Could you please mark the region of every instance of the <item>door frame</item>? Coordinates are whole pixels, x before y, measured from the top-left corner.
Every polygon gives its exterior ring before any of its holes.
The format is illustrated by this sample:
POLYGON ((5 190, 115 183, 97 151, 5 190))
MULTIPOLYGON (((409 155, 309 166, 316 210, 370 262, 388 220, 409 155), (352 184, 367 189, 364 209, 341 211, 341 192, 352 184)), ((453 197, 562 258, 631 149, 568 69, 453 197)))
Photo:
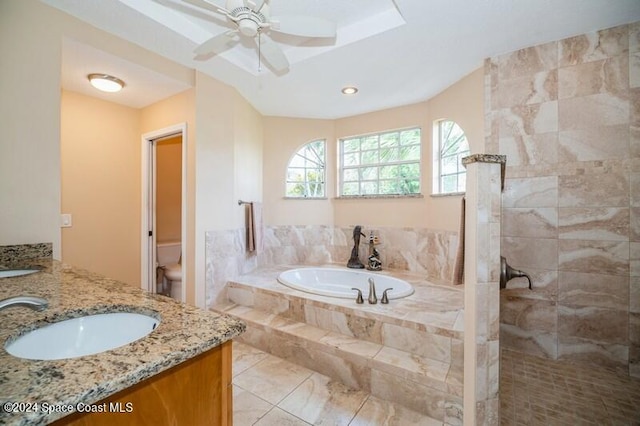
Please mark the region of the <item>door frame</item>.
POLYGON ((141 138, 141 158, 142 162, 141 189, 141 288, 146 291, 156 294, 156 243, 155 220, 156 216, 155 195, 156 172, 155 161, 156 141, 170 137, 180 135, 182 139, 181 202, 181 237, 182 271, 181 302, 186 303, 187 269, 187 183, 187 123, 184 122, 143 134, 141 138))

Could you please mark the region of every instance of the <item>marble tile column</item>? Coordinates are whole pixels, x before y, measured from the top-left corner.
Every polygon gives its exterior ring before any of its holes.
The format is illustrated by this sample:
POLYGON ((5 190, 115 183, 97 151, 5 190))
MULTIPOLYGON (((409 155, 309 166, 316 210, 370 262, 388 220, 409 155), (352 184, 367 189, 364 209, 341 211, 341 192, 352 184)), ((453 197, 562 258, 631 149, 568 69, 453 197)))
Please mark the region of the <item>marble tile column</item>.
POLYGON ((467 169, 464 281, 465 287, 464 364, 464 425, 499 425, 499 311, 500 307, 499 284, 501 209, 502 170, 506 161, 506 155, 497 155, 477 154, 462 159, 467 169))

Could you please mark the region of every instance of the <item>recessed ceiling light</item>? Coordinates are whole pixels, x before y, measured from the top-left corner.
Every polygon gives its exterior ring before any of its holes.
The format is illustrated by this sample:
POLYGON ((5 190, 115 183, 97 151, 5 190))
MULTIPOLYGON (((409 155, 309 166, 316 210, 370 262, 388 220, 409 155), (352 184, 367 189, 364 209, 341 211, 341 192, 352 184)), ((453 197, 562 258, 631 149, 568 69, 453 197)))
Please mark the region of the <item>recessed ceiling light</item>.
POLYGON ((354 86, 349 86, 345 87, 341 90, 343 94, 348 95, 352 95, 357 93, 358 92, 358 88, 354 86))
POLYGON ((117 78, 110 75, 104 74, 94 74, 89 74, 88 78, 94 88, 106 92, 118 92, 124 87, 125 83, 121 80, 117 78))

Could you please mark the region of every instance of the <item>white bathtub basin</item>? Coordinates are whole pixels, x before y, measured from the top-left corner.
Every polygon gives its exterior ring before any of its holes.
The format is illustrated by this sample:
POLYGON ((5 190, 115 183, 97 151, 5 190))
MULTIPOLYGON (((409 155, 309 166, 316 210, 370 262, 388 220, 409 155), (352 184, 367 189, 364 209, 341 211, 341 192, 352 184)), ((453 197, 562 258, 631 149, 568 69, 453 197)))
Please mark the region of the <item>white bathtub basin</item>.
POLYGON ((136 313, 123 313, 119 312, 85 316, 66 320, 35 329, 23 335, 5 346, 6 351, 15 357, 34 360, 52 360, 73 358, 95 354, 120 347, 142 338, 151 333, 159 323, 158 319, 150 316, 136 313))
POLYGON ((413 294, 414 290, 411 284, 406 281, 385 275, 359 270, 313 267, 315 268, 300 268, 288 270, 279 274, 278 281, 287 286, 299 290, 319 295, 342 298, 356 298, 356 292, 351 288, 357 288, 361 290, 364 298, 368 298, 369 290, 368 278, 374 278, 377 295, 379 299, 386 288, 394 288, 387 293, 389 299, 396 299, 406 297, 413 294))

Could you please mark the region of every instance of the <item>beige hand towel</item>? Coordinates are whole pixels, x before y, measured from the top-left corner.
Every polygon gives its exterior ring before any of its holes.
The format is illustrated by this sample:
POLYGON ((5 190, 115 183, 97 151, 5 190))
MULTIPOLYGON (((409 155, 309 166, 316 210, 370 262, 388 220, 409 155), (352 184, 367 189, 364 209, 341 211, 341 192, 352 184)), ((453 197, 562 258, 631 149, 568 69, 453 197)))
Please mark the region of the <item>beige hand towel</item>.
POLYGON ((263 247, 262 238, 262 230, 263 226, 262 215, 262 203, 252 202, 247 207, 247 249, 250 254, 254 252, 257 254, 261 252, 263 247))
POLYGON ((465 207, 466 201, 463 195, 461 202, 461 213, 458 246, 454 265, 453 278, 453 284, 464 284, 464 260, 465 238, 465 207))

